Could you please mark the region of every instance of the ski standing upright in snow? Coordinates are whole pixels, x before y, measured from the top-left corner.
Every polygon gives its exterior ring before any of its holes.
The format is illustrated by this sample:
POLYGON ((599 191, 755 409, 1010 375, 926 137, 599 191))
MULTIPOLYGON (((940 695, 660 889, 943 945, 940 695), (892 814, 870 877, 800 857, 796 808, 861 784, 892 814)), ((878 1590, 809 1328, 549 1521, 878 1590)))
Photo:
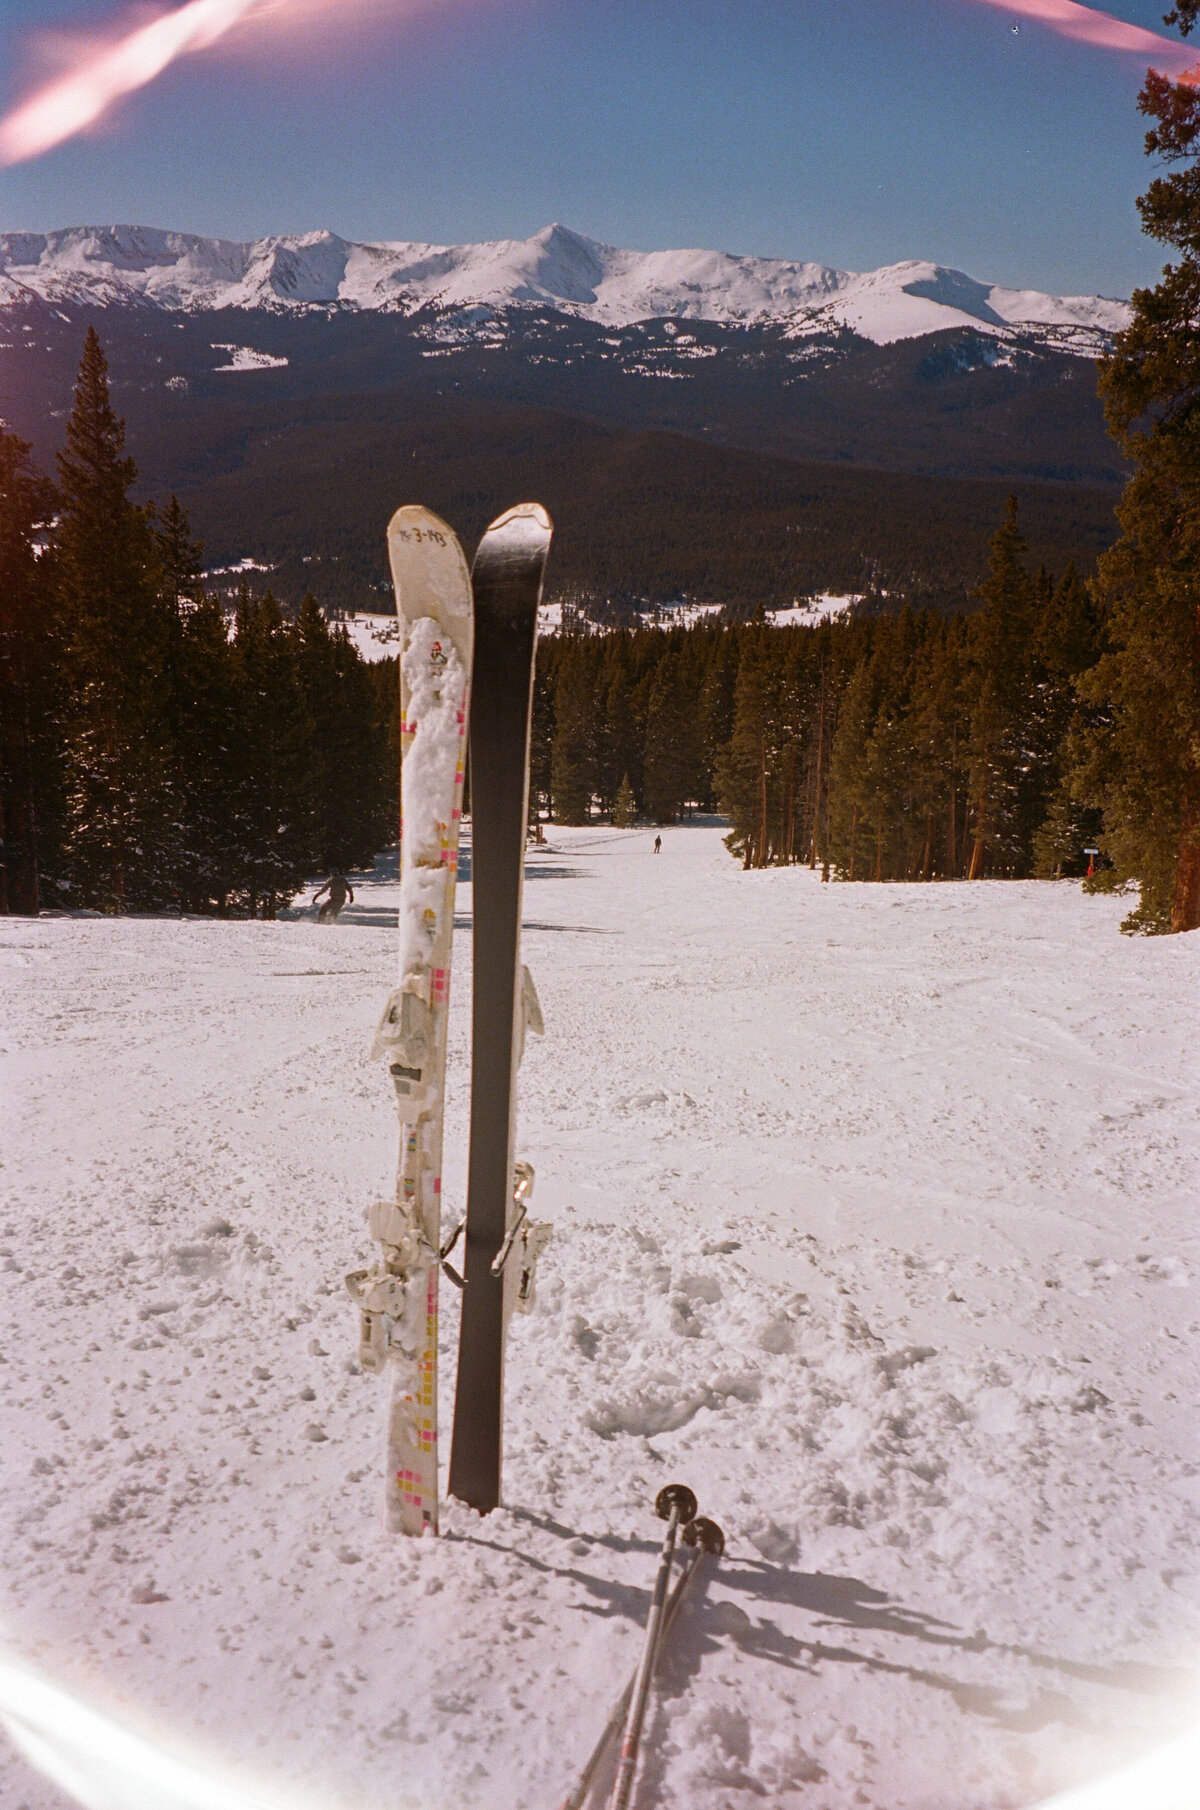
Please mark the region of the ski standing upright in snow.
POLYGON ((485 1514, 500 1500, 505 1333, 510 1314, 531 1308, 534 1264, 549 1231, 527 1219, 533 1169, 515 1162, 515 1081, 527 1028, 541 1031, 541 1015, 531 980, 519 961, 522 890, 528 807, 530 731, 538 609, 553 524, 540 505, 525 503, 493 521, 480 543, 473 566, 477 663, 470 727, 473 933, 472 1095, 463 1302, 449 1482, 450 1493, 485 1514))
POLYGON ((389 1530, 419 1535, 438 1526, 437 1369, 443 1119, 451 949, 474 633, 470 576, 456 535, 432 512, 412 505, 397 511, 388 527, 388 545, 400 623, 401 863, 398 984, 386 1002, 370 1053, 387 1061, 396 1092, 401 1134, 395 1198, 371 1206, 369 1228, 382 1249, 374 1268, 347 1276, 347 1288, 360 1307, 360 1362, 370 1374, 392 1373, 386 1444, 385 1513, 389 1530))

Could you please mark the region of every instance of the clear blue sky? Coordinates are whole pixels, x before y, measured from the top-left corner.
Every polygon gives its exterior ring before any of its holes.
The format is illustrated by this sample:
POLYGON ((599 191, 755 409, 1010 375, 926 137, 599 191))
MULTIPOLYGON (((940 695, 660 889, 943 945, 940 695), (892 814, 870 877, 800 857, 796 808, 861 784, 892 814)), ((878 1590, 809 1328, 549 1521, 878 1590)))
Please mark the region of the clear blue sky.
MULTIPOLYGON (((1145 61, 1072 43, 971 0, 416 0, 332 0, 300 30, 281 21, 245 26, 208 52, 181 60, 95 133, 0 175, 0 229, 134 221, 238 238, 327 226, 349 237, 455 241, 523 236, 554 219, 611 242, 643 248, 695 245, 865 269, 905 257, 929 257, 991 280, 1055 290, 1121 294, 1156 275, 1165 255, 1141 237, 1133 201, 1149 177, 1135 101, 1145 61)), ((118 0, 0 0, 0 104, 23 98, 38 75, 36 31, 89 32, 140 19, 118 0)), ((1158 30, 1169 0, 1110 0, 1109 12, 1158 30)))

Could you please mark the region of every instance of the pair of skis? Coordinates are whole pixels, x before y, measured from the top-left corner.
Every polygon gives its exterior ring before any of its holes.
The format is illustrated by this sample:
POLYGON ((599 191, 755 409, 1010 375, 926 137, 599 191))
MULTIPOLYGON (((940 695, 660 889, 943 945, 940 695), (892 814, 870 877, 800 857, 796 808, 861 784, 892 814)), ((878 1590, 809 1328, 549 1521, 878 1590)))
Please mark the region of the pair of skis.
POLYGON ((438 1286, 441 1267, 463 1286, 463 1309, 450 1472, 450 1492, 484 1513, 499 1503, 505 1333, 511 1312, 532 1307, 534 1265, 550 1231, 527 1218, 533 1170, 514 1161, 515 1079, 527 1028, 542 1030, 536 992, 519 956, 534 656, 538 608, 552 525, 539 504, 509 509, 487 529, 470 572, 454 531, 428 510, 411 506, 396 511, 387 533, 400 628, 401 858, 399 977, 383 1011, 371 1051, 389 1065, 402 1127, 395 1197, 370 1208, 369 1228, 382 1249, 374 1267, 346 1277, 360 1311, 360 1361, 367 1372, 392 1374, 386 1444, 385 1517, 390 1530, 419 1535, 438 1526, 438 1286), (446 1049, 456 877, 468 737, 471 761, 474 964, 471 1125, 464 1273, 459 1279, 446 1262, 459 1231, 443 1242, 441 1180, 446 1049))
POLYGON ((620 1749, 606 1810, 627 1810, 633 1787, 646 1708, 662 1644, 708 1558, 717 1559, 724 1551, 724 1535, 718 1523, 697 1515, 696 1497, 686 1485, 672 1484, 660 1491, 655 1502, 656 1513, 667 1522, 638 1668, 625 1687, 571 1792, 564 1801, 561 1810, 581 1810, 593 1792, 602 1766, 620 1735, 620 1749), (668 1586, 677 1536, 690 1551, 674 1587, 668 1586))

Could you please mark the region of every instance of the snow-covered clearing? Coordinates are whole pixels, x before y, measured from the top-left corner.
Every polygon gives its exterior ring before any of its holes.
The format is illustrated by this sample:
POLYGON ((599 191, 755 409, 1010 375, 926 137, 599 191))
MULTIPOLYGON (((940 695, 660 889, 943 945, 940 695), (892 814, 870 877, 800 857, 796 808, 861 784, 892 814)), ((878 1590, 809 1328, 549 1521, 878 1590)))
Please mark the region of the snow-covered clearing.
MULTIPOLYGON (((804 869, 742 874, 709 825, 663 832, 558 829, 529 862, 525 943, 548 1023, 525 1057, 519 1149, 537 1164, 536 1215, 554 1221, 534 1318, 513 1322, 504 1509, 483 1521, 452 1505, 440 1542, 387 1539, 379 1529, 382 1388, 352 1371, 357 1327, 340 1275, 368 1258, 363 1209, 393 1174, 396 1132, 386 1075, 361 1060, 395 964, 395 880, 381 869, 338 924, 5 919, 0 927, 4 1096, 2 1625, 12 1647, 125 1721, 245 1771, 291 1804, 554 1810, 637 1653, 659 1535, 649 1502, 664 1481, 687 1480, 730 1539, 726 1561, 675 1637, 651 1719, 639 1809, 988 1810, 1028 1805, 1198 1720, 1197 1085, 1195 1022, 1200 937, 1131 941, 1116 934, 1124 905, 1064 885, 824 886, 804 869)), ((470 937, 457 939, 447 1130, 448 1212, 464 1198, 470 937)), ((2 1810, 47 1810, 64 1800, 13 1759, 0 1789, 2 1810)), ((455 1301, 444 1315, 443 1414, 452 1404, 455 1301)))
POLYGON ((769 619, 774 626, 816 626, 825 621, 832 620, 842 615, 852 606, 861 601, 861 594, 822 593, 789 608, 778 609, 769 611, 769 619))
POLYGON ((288 357, 269 354, 243 345, 220 343, 213 346, 214 351, 224 351, 230 354, 228 362, 212 367, 216 372, 241 372, 286 367, 289 362, 288 357))
POLYGON ((348 613, 334 627, 344 628, 351 642, 361 657, 369 663, 399 655, 399 631, 398 618, 394 615, 364 612, 348 613))

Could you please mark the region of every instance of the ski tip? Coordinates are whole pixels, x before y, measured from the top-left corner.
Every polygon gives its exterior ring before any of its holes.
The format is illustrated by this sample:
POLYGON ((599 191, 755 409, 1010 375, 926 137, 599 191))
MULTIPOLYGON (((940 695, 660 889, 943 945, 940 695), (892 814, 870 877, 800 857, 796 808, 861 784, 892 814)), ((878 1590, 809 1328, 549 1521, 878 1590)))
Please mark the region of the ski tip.
POLYGON ((549 536, 553 531, 553 523, 547 510, 539 503, 521 503, 507 510, 490 523, 486 531, 486 536, 502 534, 507 538, 516 533, 523 533, 538 537, 549 536))
POLYGON ((388 523, 387 536, 389 543, 405 539, 408 534, 433 537, 436 545, 439 535, 448 543, 457 543, 457 537, 451 527, 433 511, 422 505, 409 504, 400 506, 393 514, 388 523))
POLYGON ((716 1557, 723 1555, 725 1543, 723 1532, 719 1525, 707 1517, 700 1516, 692 1519, 683 1530, 682 1537, 685 1544, 692 1547, 699 1546, 704 1552, 716 1557))
POLYGON ((396 509, 389 522, 386 539, 398 617, 411 622, 422 616, 434 616, 453 639, 461 656, 469 661, 472 634, 470 576, 464 553, 456 534, 443 519, 424 506, 409 504, 396 509))

